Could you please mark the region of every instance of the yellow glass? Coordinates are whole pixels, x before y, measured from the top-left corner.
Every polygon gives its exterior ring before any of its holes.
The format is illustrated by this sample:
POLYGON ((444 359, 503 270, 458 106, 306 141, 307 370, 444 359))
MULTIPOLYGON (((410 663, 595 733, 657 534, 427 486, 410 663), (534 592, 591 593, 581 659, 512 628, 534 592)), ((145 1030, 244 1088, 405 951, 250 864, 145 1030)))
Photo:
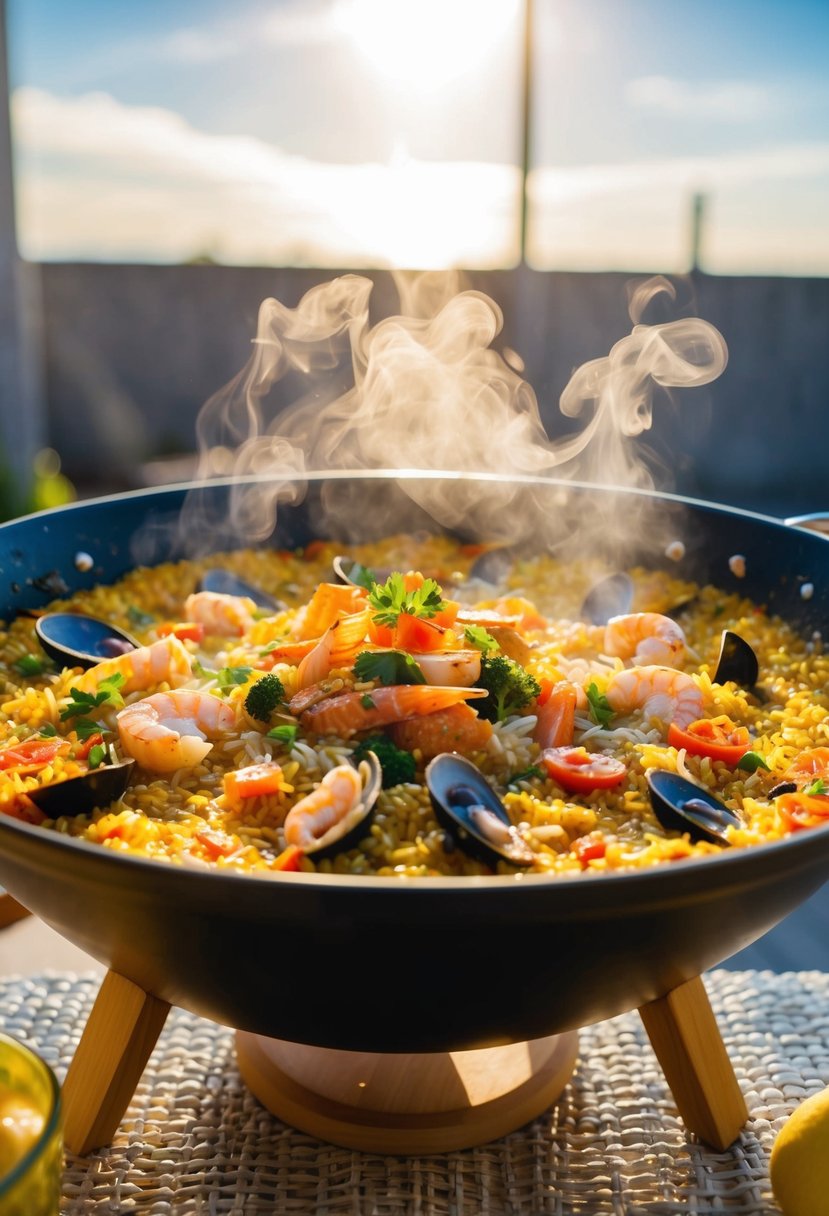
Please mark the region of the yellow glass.
POLYGON ((62 1160, 62 1137, 60 1091, 56 1078, 49 1067, 27 1047, 11 1037, 0 1034, 0 1216, 57 1216, 60 1200, 62 1160))

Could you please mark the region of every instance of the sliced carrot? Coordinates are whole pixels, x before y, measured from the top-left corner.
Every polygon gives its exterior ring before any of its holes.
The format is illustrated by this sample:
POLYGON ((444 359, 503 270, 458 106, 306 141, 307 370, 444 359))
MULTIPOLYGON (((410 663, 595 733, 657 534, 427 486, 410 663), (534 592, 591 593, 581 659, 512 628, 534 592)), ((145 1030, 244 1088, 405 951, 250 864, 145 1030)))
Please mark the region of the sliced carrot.
POLYGON ((205 852, 211 860, 216 860, 220 857, 226 857, 233 853, 239 846, 239 842, 225 833, 207 827, 196 832, 195 837, 202 846, 205 852))
POLYGON ((231 802, 236 802, 249 798, 264 796, 292 791, 294 787, 285 782, 281 767, 273 762, 264 762, 226 773, 223 779, 223 788, 225 794, 231 802))

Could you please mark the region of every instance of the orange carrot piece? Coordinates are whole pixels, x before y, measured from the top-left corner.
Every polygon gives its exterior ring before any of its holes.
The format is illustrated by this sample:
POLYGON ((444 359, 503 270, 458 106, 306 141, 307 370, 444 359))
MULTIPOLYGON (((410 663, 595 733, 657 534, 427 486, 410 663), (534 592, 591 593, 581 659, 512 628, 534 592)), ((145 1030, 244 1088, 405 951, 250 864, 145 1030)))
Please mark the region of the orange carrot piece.
POLYGON ((223 779, 224 793, 232 803, 248 798, 277 794, 283 791, 291 792, 293 787, 285 782, 281 766, 272 762, 264 762, 226 773, 223 779))

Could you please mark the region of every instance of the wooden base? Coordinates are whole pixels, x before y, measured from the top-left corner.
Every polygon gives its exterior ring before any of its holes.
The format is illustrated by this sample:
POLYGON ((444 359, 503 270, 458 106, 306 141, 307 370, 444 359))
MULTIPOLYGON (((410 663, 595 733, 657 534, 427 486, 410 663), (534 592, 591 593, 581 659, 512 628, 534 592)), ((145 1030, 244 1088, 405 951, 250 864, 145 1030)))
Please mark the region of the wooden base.
POLYGON ((358 1150, 403 1155, 454 1151, 493 1141, 530 1121, 554 1103, 571 1077, 579 1046, 576 1032, 484 1050, 428 1054, 372 1054, 313 1048, 237 1031, 237 1060, 243 1080, 266 1108, 291 1125, 331 1143, 358 1150))
MULTIPOLYGON (((360 1150, 415 1154, 458 1150, 498 1138, 534 1118, 555 1101, 571 1076, 577 1053, 576 1032, 480 1051, 415 1055, 381 1055, 314 1048, 237 1032, 237 1055, 243 1080, 266 1107, 290 1124, 328 1141, 360 1150)), ((105 977, 63 1085, 64 1137, 68 1150, 82 1155, 112 1141, 164 1024, 170 1006, 111 970, 105 977)), ((747 1111, 701 979, 695 978, 639 1010, 687 1130, 720 1151, 731 1145, 747 1118, 747 1111)))

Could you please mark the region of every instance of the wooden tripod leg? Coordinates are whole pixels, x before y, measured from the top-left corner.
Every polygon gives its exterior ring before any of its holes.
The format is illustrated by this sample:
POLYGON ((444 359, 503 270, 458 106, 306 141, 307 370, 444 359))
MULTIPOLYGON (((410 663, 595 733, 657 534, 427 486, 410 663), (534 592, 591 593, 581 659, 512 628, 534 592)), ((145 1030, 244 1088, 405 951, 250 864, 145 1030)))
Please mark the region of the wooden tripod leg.
POLYGON ((639 1011, 654 1050, 666 1077, 680 1114, 688 1130, 717 1150, 725 1150, 736 1138, 748 1117, 748 1112, 701 978, 697 977, 674 989, 665 996, 641 1007, 639 1011))
POLYGON ((131 1099, 164 1024, 170 1008, 169 1004, 149 994, 129 980, 110 970, 104 979, 63 1084, 64 1140, 68 1150, 81 1155, 111 1142, 131 1099))

